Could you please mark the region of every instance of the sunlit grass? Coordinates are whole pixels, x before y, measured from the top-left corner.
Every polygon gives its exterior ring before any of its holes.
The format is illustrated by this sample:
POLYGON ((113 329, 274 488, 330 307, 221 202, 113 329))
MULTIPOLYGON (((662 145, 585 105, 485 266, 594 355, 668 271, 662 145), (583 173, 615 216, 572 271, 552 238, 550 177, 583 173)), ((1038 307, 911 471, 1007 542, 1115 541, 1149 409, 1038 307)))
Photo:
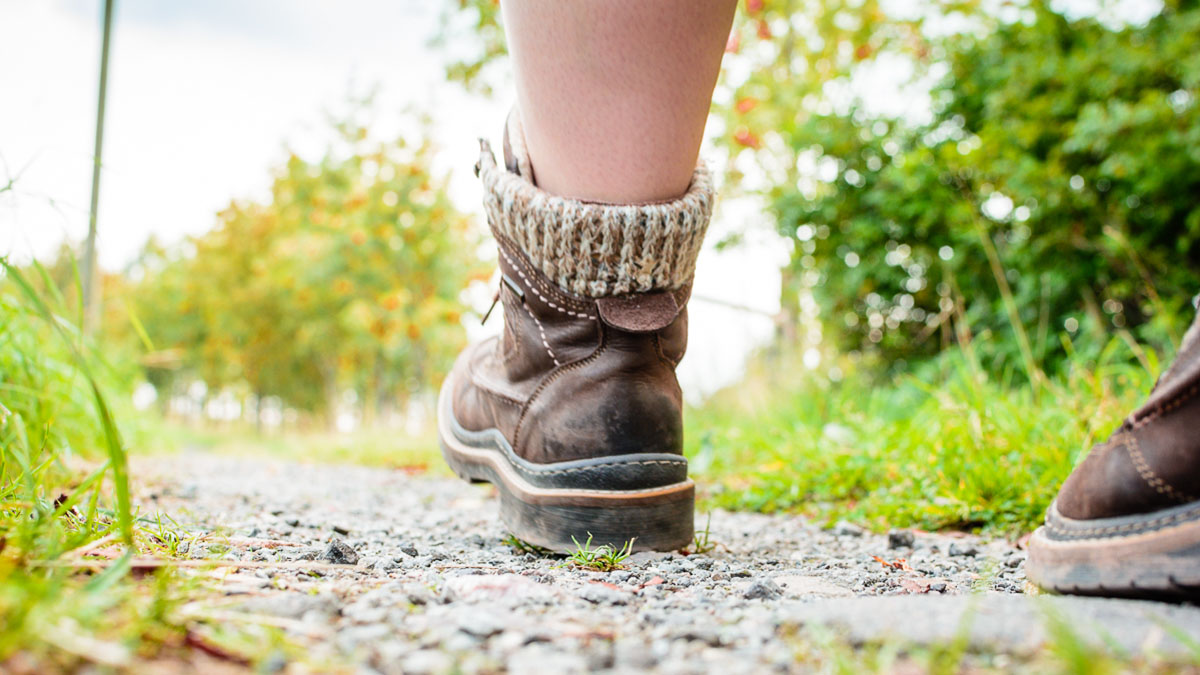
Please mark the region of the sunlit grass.
POLYGON ((156 452, 201 451, 248 457, 267 457, 291 461, 338 464, 351 464, 400 470, 413 474, 452 475, 442 459, 435 432, 431 429, 413 434, 400 429, 368 428, 347 432, 297 429, 258 431, 247 425, 214 425, 198 426, 174 422, 155 422, 152 434, 156 439, 156 452))
POLYGON ((110 672, 162 660, 178 665, 225 641, 229 657, 250 665, 264 657, 262 638, 252 641, 254 650, 239 651, 233 636, 246 632, 213 626, 179 612, 184 605, 210 593, 201 577, 162 566, 149 572, 134 573, 135 558, 171 559, 183 534, 170 518, 138 513, 133 504, 125 444, 114 409, 124 412, 128 389, 113 367, 96 353, 41 268, 35 265, 32 279, 0 259, 0 466, 0 672, 66 672, 94 666, 110 672))
POLYGON ((143 621, 146 612, 157 613, 164 605, 156 585, 135 588, 128 583, 129 560, 136 548, 150 543, 134 522, 126 464, 126 452, 109 403, 95 357, 73 321, 63 318, 62 301, 43 273, 39 290, 29 278, 0 258, 4 274, 0 281, 0 495, 0 667, 10 659, 45 659, 63 668, 76 659, 117 667, 131 656, 123 642, 133 637, 147 640, 149 633, 174 630, 159 620, 143 621), (81 548, 104 540, 117 559, 102 574, 83 573, 71 565, 81 548))
POLYGON ((828 521, 846 517, 880 530, 895 527, 978 529, 994 533, 1017 534, 1035 528, 1061 483, 1086 451, 1109 433, 1151 388, 1156 374, 1130 362, 1123 343, 1114 341, 1099 364, 1075 363, 1069 372, 1035 384, 998 382, 982 373, 962 351, 950 351, 921 373, 881 382, 843 358, 839 364, 847 374, 834 383, 788 358, 778 356, 758 362, 744 381, 722 392, 687 416, 687 455, 710 500, 723 507, 764 511, 800 511, 828 521))

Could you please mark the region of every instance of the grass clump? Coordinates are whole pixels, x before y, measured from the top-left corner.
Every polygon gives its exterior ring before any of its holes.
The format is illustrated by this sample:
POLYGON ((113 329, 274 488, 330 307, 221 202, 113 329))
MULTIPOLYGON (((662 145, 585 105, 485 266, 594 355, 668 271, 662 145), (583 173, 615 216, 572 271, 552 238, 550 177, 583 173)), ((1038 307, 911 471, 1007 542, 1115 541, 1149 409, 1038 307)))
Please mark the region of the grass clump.
POLYGON ((711 517, 711 511, 707 516, 704 530, 695 530, 692 544, 680 552, 685 555, 707 554, 715 550, 720 544, 713 540, 710 533, 711 517))
POLYGON ((41 290, 23 273, 0 258, 0 429, 0 626, 0 669, 12 659, 32 659, 67 668, 75 659, 118 667, 129 657, 122 643, 132 635, 144 635, 148 627, 143 618, 155 615, 164 604, 161 584, 137 592, 123 584, 138 534, 130 499, 125 450, 105 390, 111 388, 107 368, 94 366, 88 344, 73 323, 54 310, 62 301, 47 278, 40 279, 41 290), (125 552, 103 572, 92 575, 73 570, 74 553, 104 539, 125 552))
POLYGON ((511 533, 507 533, 505 537, 501 540, 501 543, 513 549, 517 554, 529 554, 538 557, 550 557, 556 554, 551 550, 523 540, 511 533))
POLYGON ((864 366, 844 358, 834 363, 845 374, 837 381, 816 374, 784 355, 755 364, 746 379, 689 412, 686 450, 694 473, 715 486, 709 500, 725 508, 762 511, 797 511, 831 522, 844 517, 882 530, 892 527, 969 529, 1011 535, 1035 528, 1064 479, 1092 445, 1106 436, 1152 387, 1159 365, 1152 351, 1138 353, 1143 365, 1135 364, 1125 343, 1114 340, 1097 363, 1074 362, 1063 374, 1017 384, 988 376, 967 349, 955 349, 916 373, 883 382, 864 366))
POLYGON ((137 562, 143 557, 171 559, 186 535, 169 517, 139 515, 132 503, 125 435, 117 424, 128 398, 131 367, 105 362, 82 331, 48 274, 38 265, 19 270, 0 257, 0 672, 64 672, 97 667, 103 670, 125 670, 159 662, 193 661, 215 652, 246 664, 255 658, 236 656, 230 631, 187 617, 182 608, 204 590, 198 577, 165 566, 145 568, 137 562))
POLYGON ((633 539, 628 541, 619 549, 607 544, 592 548, 591 543, 593 538, 590 532, 586 541, 581 544, 578 540, 572 537, 576 547, 574 551, 569 551, 565 565, 598 572, 607 572, 624 569, 623 563, 632 554, 633 539))

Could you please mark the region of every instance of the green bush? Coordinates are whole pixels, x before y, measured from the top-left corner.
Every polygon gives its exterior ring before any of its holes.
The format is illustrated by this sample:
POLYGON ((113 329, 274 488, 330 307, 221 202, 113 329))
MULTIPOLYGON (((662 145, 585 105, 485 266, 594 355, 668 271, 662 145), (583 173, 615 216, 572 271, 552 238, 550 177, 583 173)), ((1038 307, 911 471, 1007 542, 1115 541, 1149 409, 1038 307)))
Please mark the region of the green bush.
POLYGON ((718 506, 767 512, 796 510, 828 523, 844 518, 882 531, 892 527, 977 530, 1016 537, 1037 527, 1065 477, 1095 443, 1104 439, 1151 387, 1159 365, 1149 353, 1149 369, 1132 363, 1129 346, 1115 338, 1102 351, 1098 366, 1092 359, 1070 358, 1061 372, 1024 388, 988 376, 971 349, 952 348, 924 364, 918 373, 881 383, 871 365, 843 356, 834 360, 846 375, 835 382, 805 368, 786 352, 757 360, 745 380, 723 391, 686 415, 686 449, 692 470, 718 506))
POLYGON ((1168 2, 1164 11, 1145 26, 1113 30, 1092 19, 1071 22, 1036 2, 1027 20, 1004 24, 982 38, 963 33, 936 43, 931 53, 942 56, 948 72, 933 93, 933 120, 918 128, 898 120, 872 120, 860 109, 811 117, 785 132, 792 151, 827 169, 827 182, 818 183, 814 195, 783 187, 774 198, 780 231, 795 242, 784 298, 811 289, 841 349, 876 351, 894 363, 929 357, 970 334, 952 330, 959 318, 976 335, 990 331, 992 339, 976 343, 988 371, 1052 369, 1067 355, 1059 335, 1089 336, 1079 342, 1093 357, 1113 334, 1162 346, 1178 336, 1181 313, 1198 289, 1196 270, 1200 268, 1200 91, 1200 9, 1195 2, 1168 2))

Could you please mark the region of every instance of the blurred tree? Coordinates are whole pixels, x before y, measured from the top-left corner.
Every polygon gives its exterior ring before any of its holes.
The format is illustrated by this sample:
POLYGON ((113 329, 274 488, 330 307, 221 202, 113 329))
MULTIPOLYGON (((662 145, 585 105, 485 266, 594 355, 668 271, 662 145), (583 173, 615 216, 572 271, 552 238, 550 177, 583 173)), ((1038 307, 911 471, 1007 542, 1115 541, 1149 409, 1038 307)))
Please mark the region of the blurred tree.
POLYGON ((501 13, 499 0, 455 0, 444 5, 440 20, 440 28, 431 41, 430 46, 450 56, 445 71, 449 80, 460 83, 468 91, 488 95, 494 94, 500 82, 510 82, 512 77, 506 78, 497 66, 507 54, 505 37, 500 21, 501 13))
MULTIPOLYGON (((433 388, 465 341, 459 296, 470 280, 485 275, 476 256, 477 230, 469 217, 455 210, 446 193, 445 180, 432 174, 433 147, 426 140, 413 144, 403 138, 390 142, 371 141, 366 128, 351 121, 337 124, 337 140, 319 161, 311 162, 293 154, 277 172, 268 203, 236 201, 219 214, 217 226, 172 255, 150 242, 138 262, 133 311, 145 328, 146 337, 157 349, 180 348, 186 373, 204 380, 210 391, 240 387, 257 398, 278 397, 286 405, 302 412, 333 414, 341 393, 353 390, 367 418, 389 404, 433 388)), ((152 367, 152 379, 169 389, 189 379, 152 367)))

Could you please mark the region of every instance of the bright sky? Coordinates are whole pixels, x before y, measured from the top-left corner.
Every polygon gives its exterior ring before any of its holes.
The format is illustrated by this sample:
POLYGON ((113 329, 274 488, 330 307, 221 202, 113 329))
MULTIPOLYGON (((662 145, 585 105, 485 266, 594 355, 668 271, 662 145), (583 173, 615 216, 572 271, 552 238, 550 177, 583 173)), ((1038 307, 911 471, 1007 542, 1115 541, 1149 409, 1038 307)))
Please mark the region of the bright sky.
MULTIPOLYGON (((364 0, 337 3, 285 0, 246 2, 165 3, 154 0, 117 0, 112 48, 99 222, 101 263, 111 269, 127 262, 152 232, 169 241, 211 227, 214 213, 235 197, 263 197, 270 182, 269 168, 283 160, 285 143, 303 152, 320 152, 323 112, 344 102, 348 91, 381 86, 381 112, 416 103, 438 112, 447 168, 453 159, 466 166, 473 164, 474 138, 497 127, 508 102, 470 100, 455 87, 444 84, 439 63, 425 44, 438 20, 429 3, 364 0)), ((78 240, 86 231, 100 44, 99 0, 0 1, 0 153, 11 173, 20 173, 21 198, 0 208, 0 250, 43 253, 67 236, 78 240)), ((456 193, 469 187, 456 179, 456 193)))
MULTIPOLYGON (((442 168, 450 173, 452 194, 462 209, 479 212, 479 185, 472 172, 480 135, 496 139, 511 98, 503 93, 494 100, 474 99, 444 80, 439 56, 427 46, 442 4, 409 0, 255 0, 208 0, 202 3, 117 0, 112 44, 99 221, 100 265, 115 270, 129 261, 151 234, 169 243, 212 227, 216 213, 234 198, 265 198, 271 179, 270 169, 284 160, 286 146, 311 155, 324 148, 323 114, 345 100, 348 92, 379 85, 379 131, 390 132, 387 112, 414 105, 435 113, 442 168)), ((0 183, 19 173, 16 196, 0 197, 0 252, 25 257, 50 253, 65 237, 78 242, 86 235, 99 61, 101 0, 0 0, 0 183)), ((680 374, 686 390, 697 394, 736 379, 747 352, 771 336, 770 318, 700 301, 693 303, 691 344, 680 374)), ((739 252, 703 255, 695 293, 773 312, 778 309, 778 267, 788 256, 766 233, 739 252)), ((760 216, 750 205, 729 203, 713 227, 712 243, 723 231, 760 216)))

